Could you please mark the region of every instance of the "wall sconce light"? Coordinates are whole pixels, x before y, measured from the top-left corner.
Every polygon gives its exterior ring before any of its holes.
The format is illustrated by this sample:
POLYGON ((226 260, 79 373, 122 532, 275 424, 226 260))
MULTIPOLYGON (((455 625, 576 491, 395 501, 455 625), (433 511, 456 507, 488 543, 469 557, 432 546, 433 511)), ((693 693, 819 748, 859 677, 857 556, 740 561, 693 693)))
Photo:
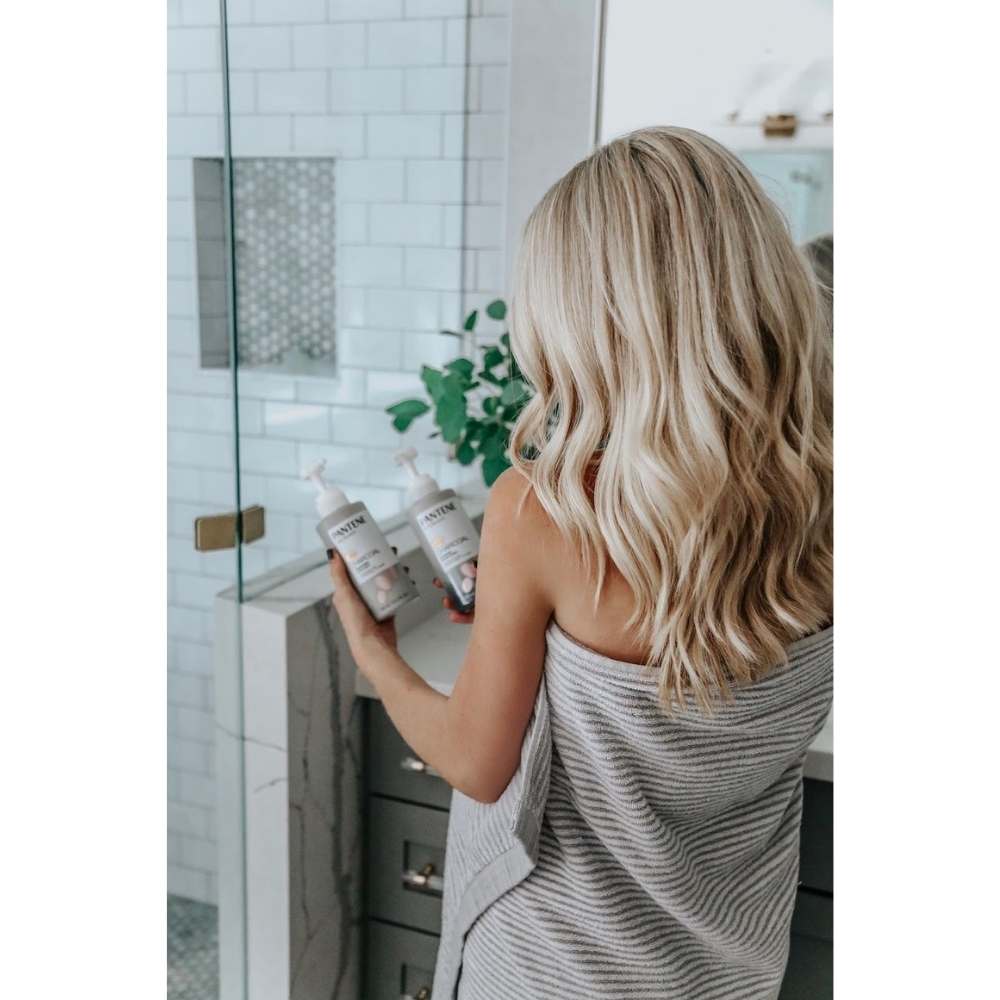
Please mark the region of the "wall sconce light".
POLYGON ((799 124, 797 114, 772 114, 766 116, 762 122, 763 132, 766 137, 793 137, 799 124))

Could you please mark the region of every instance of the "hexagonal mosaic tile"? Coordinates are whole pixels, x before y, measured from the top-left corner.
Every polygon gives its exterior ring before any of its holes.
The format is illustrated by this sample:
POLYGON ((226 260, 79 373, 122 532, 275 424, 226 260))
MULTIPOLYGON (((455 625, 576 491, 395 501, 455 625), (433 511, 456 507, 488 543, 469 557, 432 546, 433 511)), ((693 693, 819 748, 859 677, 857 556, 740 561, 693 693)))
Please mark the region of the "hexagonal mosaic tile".
POLYGON ((251 366, 280 362, 287 351, 297 349, 311 359, 332 359, 335 347, 334 244, 334 160, 315 158, 245 158, 234 161, 234 183, 238 333, 240 364, 251 366))
POLYGON ((167 994, 168 1000, 218 1000, 219 990, 218 913, 216 906, 168 894, 168 975, 167 994))

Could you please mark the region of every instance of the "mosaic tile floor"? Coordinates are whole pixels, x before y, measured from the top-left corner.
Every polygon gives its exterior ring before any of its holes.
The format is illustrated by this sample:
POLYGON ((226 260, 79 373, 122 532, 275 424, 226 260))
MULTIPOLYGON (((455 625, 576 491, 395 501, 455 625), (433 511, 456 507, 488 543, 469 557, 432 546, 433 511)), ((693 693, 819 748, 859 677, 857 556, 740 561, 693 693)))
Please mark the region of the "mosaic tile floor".
POLYGON ((218 979, 218 952, 217 907, 168 894, 168 1000, 217 1000, 219 988, 218 979))

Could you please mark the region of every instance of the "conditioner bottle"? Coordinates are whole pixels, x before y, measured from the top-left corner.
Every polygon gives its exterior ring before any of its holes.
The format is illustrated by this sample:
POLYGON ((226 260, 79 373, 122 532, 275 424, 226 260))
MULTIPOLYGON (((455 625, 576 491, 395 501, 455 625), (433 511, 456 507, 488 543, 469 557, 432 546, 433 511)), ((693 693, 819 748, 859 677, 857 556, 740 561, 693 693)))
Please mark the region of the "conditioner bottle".
POLYGON ((445 588, 456 610, 467 613, 474 608, 479 536, 453 489, 441 489, 432 477, 418 472, 415 465, 417 453, 413 448, 395 453, 396 462, 407 469, 410 479, 407 493, 408 517, 424 551, 445 588))
POLYGON ((316 528, 326 548, 334 548, 343 558, 350 578, 375 619, 382 622, 392 616, 403 606, 418 596, 415 585, 403 569, 373 517, 362 502, 350 502, 339 488, 326 484, 322 475, 326 462, 321 461, 303 472, 303 478, 313 481, 317 490, 316 507, 321 519, 316 528))

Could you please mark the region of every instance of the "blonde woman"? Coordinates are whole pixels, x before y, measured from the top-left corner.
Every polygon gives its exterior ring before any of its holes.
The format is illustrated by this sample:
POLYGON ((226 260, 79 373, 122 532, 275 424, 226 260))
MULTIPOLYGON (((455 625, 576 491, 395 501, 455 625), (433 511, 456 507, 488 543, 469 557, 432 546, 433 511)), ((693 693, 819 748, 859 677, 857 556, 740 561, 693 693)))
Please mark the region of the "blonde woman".
POLYGON ((350 586, 340 560, 333 560, 334 601, 359 668, 373 683, 404 739, 454 786, 435 998, 775 998, 786 963, 796 884, 803 756, 829 711, 832 685, 832 459, 829 333, 826 309, 807 261, 792 243, 781 217, 744 166, 713 140, 684 129, 654 127, 615 140, 569 171, 543 198, 526 225, 513 294, 511 335, 514 353, 536 392, 512 435, 512 468, 492 488, 482 529, 477 608, 464 663, 450 698, 436 693, 398 656, 392 625, 376 625, 350 586))

